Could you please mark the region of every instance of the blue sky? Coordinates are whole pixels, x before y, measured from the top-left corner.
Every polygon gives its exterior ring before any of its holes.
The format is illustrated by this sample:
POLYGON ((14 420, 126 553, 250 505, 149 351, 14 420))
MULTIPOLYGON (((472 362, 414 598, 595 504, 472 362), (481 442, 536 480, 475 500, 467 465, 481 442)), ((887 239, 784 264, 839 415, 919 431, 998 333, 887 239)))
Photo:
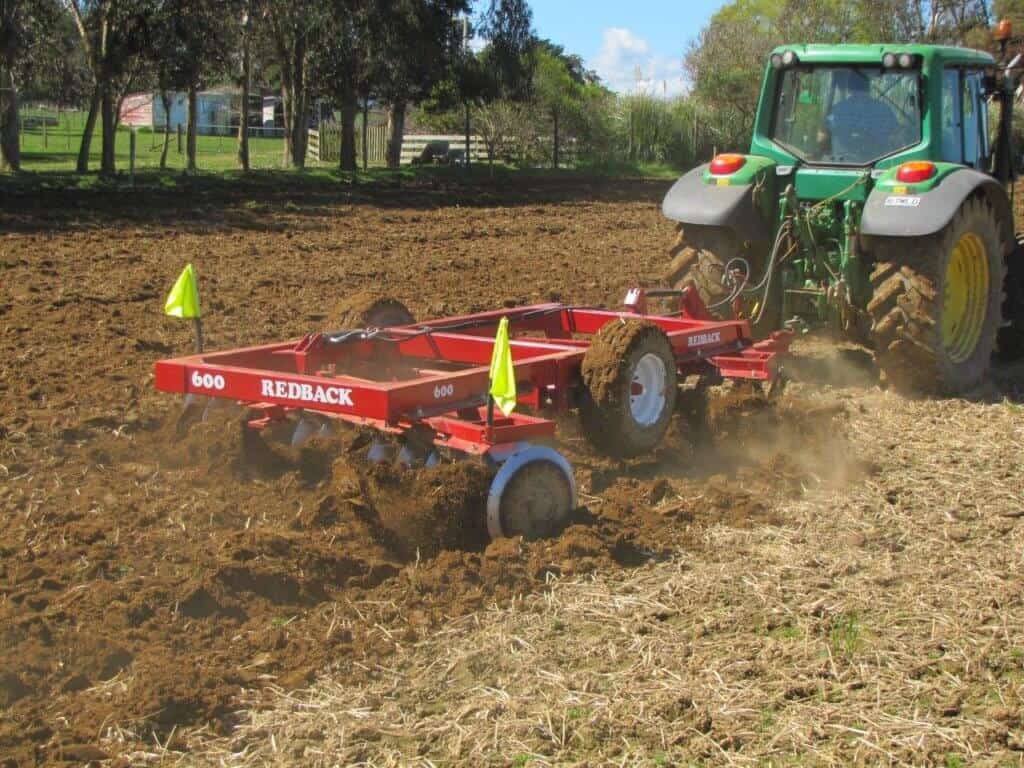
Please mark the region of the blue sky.
POLYGON ((638 66, 643 79, 642 87, 660 94, 666 89, 670 95, 683 90, 682 58, 690 41, 694 39, 713 13, 724 4, 722 0, 591 0, 531 0, 536 33, 564 46, 568 52, 581 55, 590 69, 595 69, 609 86, 620 92, 637 90, 636 73, 638 66))

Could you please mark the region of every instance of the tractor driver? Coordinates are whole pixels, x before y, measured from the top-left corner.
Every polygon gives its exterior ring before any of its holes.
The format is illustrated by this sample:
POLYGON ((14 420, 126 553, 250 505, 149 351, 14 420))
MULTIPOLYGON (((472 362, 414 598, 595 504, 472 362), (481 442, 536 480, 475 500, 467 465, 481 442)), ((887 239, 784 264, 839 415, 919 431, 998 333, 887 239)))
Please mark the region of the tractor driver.
POLYGON ((834 160, 858 163, 865 163, 880 157, 893 149, 893 141, 899 128, 899 122, 890 106, 870 94, 870 78, 858 69, 850 68, 833 71, 833 82, 837 90, 845 93, 845 98, 834 104, 825 120, 827 140, 834 160))

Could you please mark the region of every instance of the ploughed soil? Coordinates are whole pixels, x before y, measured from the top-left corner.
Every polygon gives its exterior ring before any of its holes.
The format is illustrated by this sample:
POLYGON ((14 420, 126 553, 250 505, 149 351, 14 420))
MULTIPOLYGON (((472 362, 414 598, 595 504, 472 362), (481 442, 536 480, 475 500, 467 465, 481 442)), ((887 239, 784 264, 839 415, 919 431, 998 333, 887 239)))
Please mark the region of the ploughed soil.
POLYGON ((292 191, 254 187, 60 193, 8 198, 0 215, 0 749, 0 765, 26 765, 118 759, 141 748, 188 750, 190 732, 227 733, 244 690, 302 688, 320 672, 337 667, 349 680, 372 679, 397 650, 443 629, 446 621, 542 588, 553 578, 630 568, 704 545, 700 530, 712 522, 742 528, 781 522, 777 501, 873 472, 845 444, 848 409, 840 399, 767 398, 744 387, 684 391, 670 434, 651 456, 622 463, 590 450, 571 414, 561 419, 558 445, 573 463, 581 493, 572 524, 558 539, 487 541, 482 509, 491 474, 479 464, 461 463, 414 471, 365 463, 366 434, 350 430, 296 449, 246 431, 232 408, 211 409, 205 421, 180 426, 181 401, 152 389, 152 362, 190 350, 190 325, 162 316, 164 294, 187 260, 198 269, 209 349, 279 340, 342 324, 346 296, 373 289, 399 297, 421 318, 552 299, 581 303, 615 303, 629 285, 656 272, 672 232, 656 208, 666 185, 626 181, 611 185, 551 181, 451 189, 436 186, 367 189, 317 186, 292 191))

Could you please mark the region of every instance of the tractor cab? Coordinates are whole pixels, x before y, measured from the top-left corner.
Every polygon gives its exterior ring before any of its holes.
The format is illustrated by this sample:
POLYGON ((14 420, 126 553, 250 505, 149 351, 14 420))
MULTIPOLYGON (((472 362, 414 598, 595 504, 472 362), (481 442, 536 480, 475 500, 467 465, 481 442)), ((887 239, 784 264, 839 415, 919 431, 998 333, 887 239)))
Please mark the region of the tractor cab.
MULTIPOLYGON (((745 316, 762 336, 786 324, 796 328, 825 324, 841 334, 873 346, 880 366, 894 386, 915 391, 960 392, 979 382, 996 347, 1024 346, 1024 270, 1018 257, 1010 199, 1014 169, 1011 127, 1018 58, 1006 64, 984 51, 936 45, 787 45, 774 50, 767 61, 749 152, 722 154, 680 178, 663 202, 663 214, 680 224, 665 279, 677 289, 693 284, 712 311, 725 317, 745 316)), ((1004 52, 1012 31, 1002 23, 994 36, 1004 52)))
POLYGON ((952 163, 990 172, 996 141, 990 130, 989 102, 993 94, 995 60, 989 54, 967 49, 938 46, 857 46, 801 46, 778 49, 772 54, 766 73, 750 153, 771 157, 782 165, 884 169, 910 159, 952 163))

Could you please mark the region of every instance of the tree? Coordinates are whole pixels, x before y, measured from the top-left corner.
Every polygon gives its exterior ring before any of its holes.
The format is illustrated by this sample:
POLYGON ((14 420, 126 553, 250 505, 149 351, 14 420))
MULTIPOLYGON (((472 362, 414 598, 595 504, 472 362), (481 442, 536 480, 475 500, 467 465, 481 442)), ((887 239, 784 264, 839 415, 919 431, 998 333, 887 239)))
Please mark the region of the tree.
POLYGON ((559 168, 559 154, 560 128, 565 116, 579 99, 580 84, 575 78, 565 62, 551 51, 538 46, 532 89, 538 104, 551 118, 553 142, 552 159, 554 168, 559 168))
POLYGON ((526 0, 492 0, 484 17, 482 31, 489 44, 482 54, 486 70, 491 74, 494 97, 521 101, 529 97, 535 62, 534 54, 536 38, 532 26, 532 13, 526 0))
POLYGON ((89 69, 82 50, 73 18, 66 10, 61 0, 33 0, 29 6, 41 11, 39 22, 34 25, 35 34, 29 36, 30 44, 21 60, 25 65, 20 67, 19 95, 24 99, 53 102, 60 106, 80 105, 87 100, 91 90, 89 69))
POLYGON ((90 147, 98 113, 101 119, 103 132, 101 174, 113 174, 116 170, 115 151, 117 126, 121 102, 138 74, 152 13, 159 0, 65 0, 74 19, 93 80, 94 88, 81 142, 77 166, 79 172, 87 172, 90 147))
POLYGON ((397 167, 400 162, 407 105, 427 96, 435 85, 450 77, 462 46, 462 27, 456 16, 469 11, 469 0, 376 0, 370 26, 380 34, 374 37, 370 63, 370 77, 381 100, 388 105, 388 126, 387 159, 389 167, 397 167))
POLYGON ((58 9, 51 0, 0 0, 0 169, 20 170, 19 97, 19 81, 28 81, 41 49, 46 47, 43 41, 47 32, 55 26, 58 9))
POLYGON ((20 143, 18 119, 18 94, 15 76, 15 67, 24 44, 24 3, 13 0, 0 0, 0 170, 20 170, 20 143))
POLYGON ((487 152, 490 173, 493 177, 494 161, 500 152, 504 151, 505 144, 514 131, 517 123, 527 118, 519 104, 505 100, 498 100, 487 103, 477 108, 475 122, 487 152))
MULTIPOLYGON (((148 52, 155 57, 162 100, 167 109, 169 86, 186 90, 188 95, 188 119, 186 168, 189 173, 197 170, 198 114, 198 95, 208 79, 230 71, 242 17, 241 0, 163 0, 151 17, 148 52)), ((165 136, 165 149, 169 137, 165 136)))
POLYGON ((323 0, 263 0, 263 9, 280 72, 285 134, 284 163, 287 167, 302 168, 305 164, 308 141, 310 98, 310 59, 316 47, 316 39, 326 21, 328 7, 323 0))
POLYGON ((313 59, 313 79, 319 90, 341 108, 341 140, 339 166, 342 170, 356 171, 355 123, 360 96, 367 98, 373 85, 369 79, 369 58, 373 44, 374 30, 370 23, 373 9, 373 0, 331 0, 331 11, 318 42, 318 49, 313 59))
POLYGON ((241 16, 240 34, 241 54, 241 67, 239 75, 239 83, 241 92, 240 103, 240 113, 238 135, 238 161, 244 172, 250 171, 249 130, 250 104, 250 92, 252 73, 252 9, 250 0, 241 0, 240 12, 241 16))

